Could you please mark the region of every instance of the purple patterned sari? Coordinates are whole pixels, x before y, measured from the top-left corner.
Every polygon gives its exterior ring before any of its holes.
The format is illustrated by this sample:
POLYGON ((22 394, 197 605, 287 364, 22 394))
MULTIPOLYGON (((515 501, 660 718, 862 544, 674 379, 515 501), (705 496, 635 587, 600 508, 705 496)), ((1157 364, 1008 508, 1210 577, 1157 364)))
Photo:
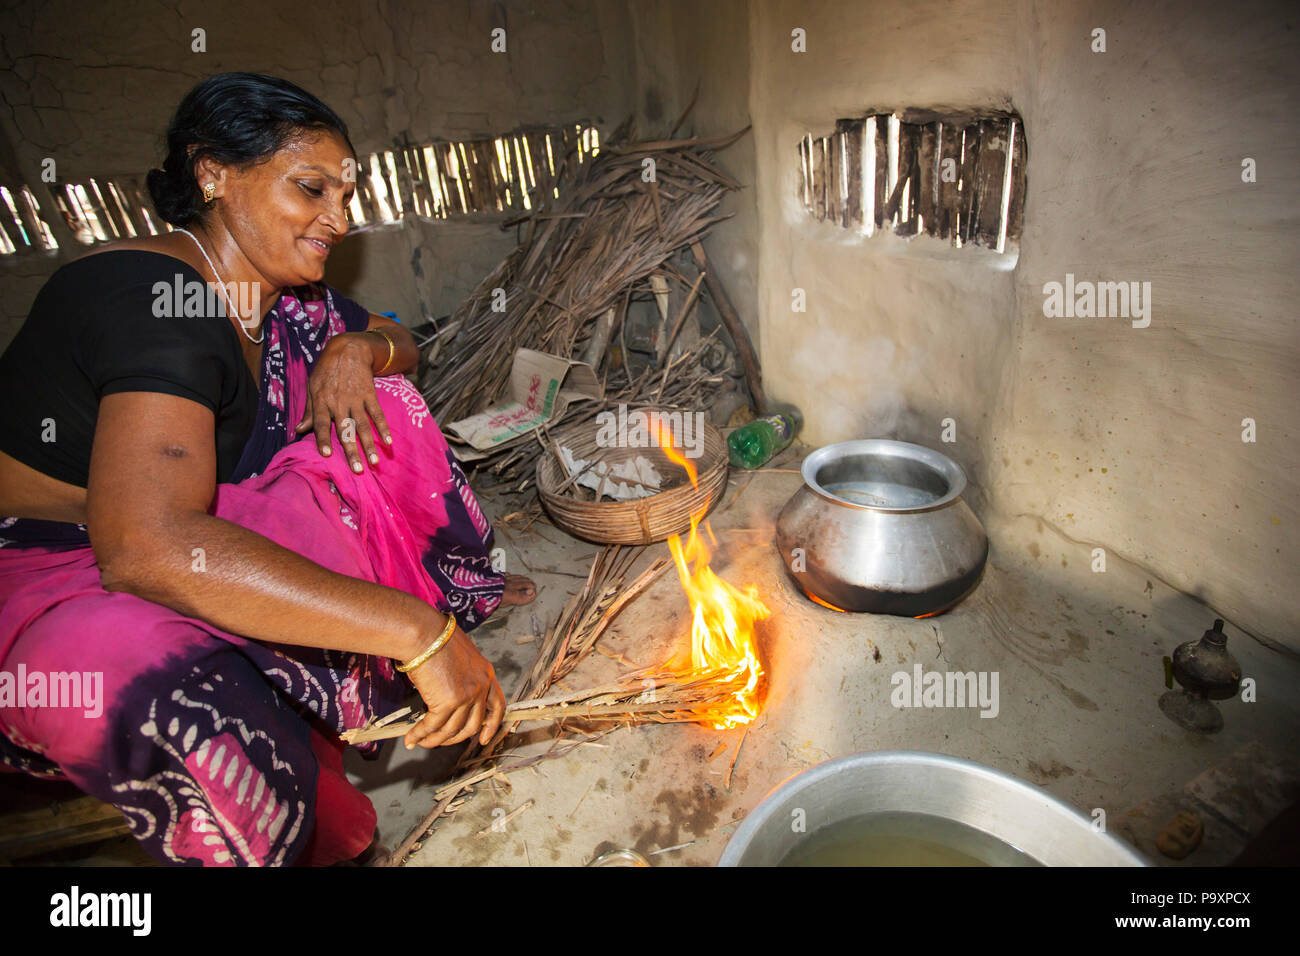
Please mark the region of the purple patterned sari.
MULTIPOLYGON (((321 743, 399 705, 411 686, 387 658, 252 641, 132 595, 105 592, 83 527, 5 518, 0 547, 0 761, 28 773, 64 777, 122 811, 136 836, 159 861, 179 865, 278 865, 321 856, 312 851, 327 837, 338 843, 335 859, 356 854, 370 841, 374 810, 348 783, 321 743), (64 691, 72 686, 67 676, 99 676, 99 699, 55 699, 60 674, 64 691), (347 811, 347 821, 326 823, 327 806, 334 815, 347 811)), ((261 398, 256 423, 231 483, 219 485, 211 510, 339 573, 398 588, 457 615, 466 631, 480 623, 499 605, 504 581, 491 567, 492 531, 420 395, 399 375, 378 380, 375 387, 395 443, 379 446, 380 464, 354 475, 335 434, 333 454, 321 457, 311 434, 299 441, 290 430, 302 416, 311 369, 331 335, 363 329, 369 313, 327 288, 323 300, 307 302, 286 294, 267 318, 261 398)))

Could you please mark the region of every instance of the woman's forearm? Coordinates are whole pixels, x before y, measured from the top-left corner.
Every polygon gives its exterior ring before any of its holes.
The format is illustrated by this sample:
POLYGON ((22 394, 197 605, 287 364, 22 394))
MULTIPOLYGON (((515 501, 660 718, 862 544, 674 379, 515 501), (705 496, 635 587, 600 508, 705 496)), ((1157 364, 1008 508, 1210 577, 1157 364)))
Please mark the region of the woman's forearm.
POLYGON ((447 617, 420 599, 395 589, 332 572, 250 530, 215 516, 199 513, 175 519, 173 528, 140 531, 138 539, 119 551, 122 557, 103 569, 105 589, 132 593, 238 635, 268 642, 332 649, 408 660, 419 654, 441 631, 447 617))

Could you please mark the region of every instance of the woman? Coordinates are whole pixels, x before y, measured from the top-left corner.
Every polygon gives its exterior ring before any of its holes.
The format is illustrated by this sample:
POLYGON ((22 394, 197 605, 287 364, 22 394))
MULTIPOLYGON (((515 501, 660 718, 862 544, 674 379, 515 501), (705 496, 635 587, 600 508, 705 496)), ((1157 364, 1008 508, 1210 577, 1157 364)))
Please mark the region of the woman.
POLYGON ((135 834, 160 862, 190 865, 322 864, 351 859, 365 850, 374 832, 375 810, 343 775, 338 733, 392 709, 413 684, 430 711, 404 743, 428 748, 493 736, 505 706, 491 667, 465 634, 502 603, 525 603, 534 593, 527 579, 506 580, 490 566, 491 530, 420 396, 400 377, 419 360, 411 335, 320 284, 331 247, 345 235, 356 162, 344 123, 318 99, 282 79, 226 73, 203 82, 184 98, 169 129, 165 163, 147 180, 157 211, 175 232, 109 244, 57 270, 0 365, 0 530, 0 672, 27 676, 23 691, 0 695, 0 760, 21 770, 64 777, 123 811, 135 834), (102 679, 102 702, 55 700, 78 674, 83 692, 102 679))

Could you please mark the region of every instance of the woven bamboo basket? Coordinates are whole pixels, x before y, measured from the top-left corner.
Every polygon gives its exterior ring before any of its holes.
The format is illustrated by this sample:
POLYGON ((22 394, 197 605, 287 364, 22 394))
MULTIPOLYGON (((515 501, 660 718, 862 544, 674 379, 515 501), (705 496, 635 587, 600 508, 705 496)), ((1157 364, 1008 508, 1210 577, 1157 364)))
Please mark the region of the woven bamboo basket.
POLYGON ((649 460, 670 487, 647 497, 625 501, 581 501, 574 495, 572 483, 565 492, 557 492, 569 476, 555 454, 546 451, 537 462, 537 485, 541 501, 556 524, 577 537, 600 544, 646 545, 689 530, 691 514, 710 510, 722 496, 728 477, 728 448, 723 434, 706 421, 700 457, 692 459, 698 470, 698 488, 693 487, 681 466, 671 461, 660 447, 602 447, 597 444, 598 425, 594 420, 554 431, 551 437, 557 449, 565 445, 577 459, 605 461, 612 465, 641 456, 649 460))

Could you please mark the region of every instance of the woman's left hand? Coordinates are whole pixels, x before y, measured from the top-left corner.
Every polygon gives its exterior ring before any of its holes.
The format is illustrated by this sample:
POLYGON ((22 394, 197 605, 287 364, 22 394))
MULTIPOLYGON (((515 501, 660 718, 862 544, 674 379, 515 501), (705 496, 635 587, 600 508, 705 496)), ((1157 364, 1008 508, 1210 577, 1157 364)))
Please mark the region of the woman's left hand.
POLYGON ((304 434, 310 429, 314 430, 318 447, 322 455, 331 455, 331 422, 338 428, 339 437, 353 472, 363 472, 362 450, 372 465, 379 463, 375 443, 380 440, 391 445, 392 439, 375 391, 373 369, 373 350, 367 332, 337 334, 327 343, 309 377, 307 403, 303 418, 296 427, 297 434, 304 434))

